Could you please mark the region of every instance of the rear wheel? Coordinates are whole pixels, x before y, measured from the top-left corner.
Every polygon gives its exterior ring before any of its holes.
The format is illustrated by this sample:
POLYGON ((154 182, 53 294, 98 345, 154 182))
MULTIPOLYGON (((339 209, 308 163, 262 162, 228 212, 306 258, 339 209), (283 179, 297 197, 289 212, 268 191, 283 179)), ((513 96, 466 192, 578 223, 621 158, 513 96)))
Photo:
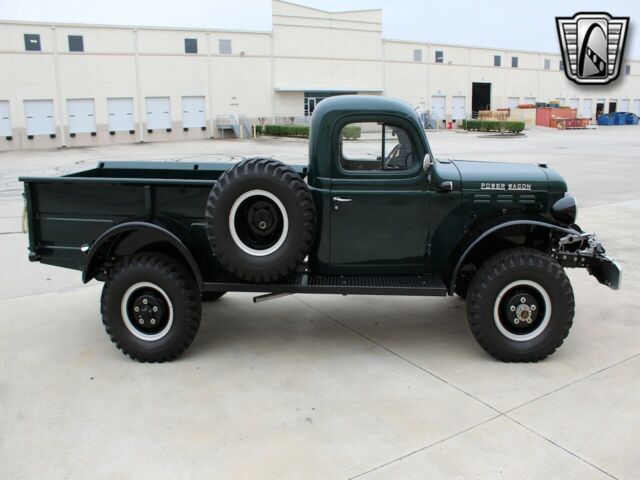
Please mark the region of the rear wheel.
POLYGON ((467 298, 468 319, 472 331, 479 345, 497 359, 508 362, 527 362, 541 360, 554 352, 564 341, 572 324, 574 312, 574 298, 570 282, 561 266, 553 259, 539 251, 527 248, 518 248, 501 252, 485 262, 474 276, 469 286, 467 298))
POLYGON ((102 292, 101 305, 102 317, 107 333, 118 348, 133 359, 143 362, 161 362, 175 359, 187 349, 194 339, 200 324, 201 307, 198 289, 192 274, 180 262, 169 256, 158 253, 141 253, 119 260, 109 273, 102 292))

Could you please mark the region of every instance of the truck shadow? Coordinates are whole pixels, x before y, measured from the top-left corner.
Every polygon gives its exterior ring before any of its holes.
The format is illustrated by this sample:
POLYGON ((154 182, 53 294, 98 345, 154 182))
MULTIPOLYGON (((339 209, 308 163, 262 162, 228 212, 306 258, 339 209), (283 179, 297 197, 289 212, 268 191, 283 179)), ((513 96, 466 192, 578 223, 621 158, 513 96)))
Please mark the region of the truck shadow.
POLYGON ((443 351, 459 351, 463 355, 472 357, 485 356, 470 333, 466 318, 466 303, 459 298, 387 297, 367 297, 327 295, 298 295, 253 305, 250 294, 229 294, 217 301, 203 305, 203 319, 197 338, 186 355, 216 355, 230 350, 247 352, 283 352, 290 351, 294 354, 322 350, 328 355, 345 353, 372 347, 383 351, 387 349, 407 351, 422 350, 443 351))

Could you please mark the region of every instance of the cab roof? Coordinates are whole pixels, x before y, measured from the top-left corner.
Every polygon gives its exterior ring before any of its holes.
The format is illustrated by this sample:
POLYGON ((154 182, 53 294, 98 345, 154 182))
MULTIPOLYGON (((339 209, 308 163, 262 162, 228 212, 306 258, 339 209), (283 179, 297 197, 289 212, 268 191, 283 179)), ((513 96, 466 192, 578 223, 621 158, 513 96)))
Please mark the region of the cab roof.
POLYGON ((401 100, 383 96, 363 95, 339 95, 323 99, 315 109, 313 115, 313 122, 317 121, 321 122, 326 115, 334 111, 354 113, 392 113, 396 115, 404 115, 414 117, 417 122, 418 118, 417 115, 409 103, 401 100))

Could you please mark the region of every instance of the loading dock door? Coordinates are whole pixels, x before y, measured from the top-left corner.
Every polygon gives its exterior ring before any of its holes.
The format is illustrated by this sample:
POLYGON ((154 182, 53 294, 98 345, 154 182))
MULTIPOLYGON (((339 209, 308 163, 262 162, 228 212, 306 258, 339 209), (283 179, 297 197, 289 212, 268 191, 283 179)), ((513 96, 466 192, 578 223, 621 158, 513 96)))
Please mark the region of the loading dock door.
POLYGON ((609 108, 608 112, 611 113, 613 113, 617 111, 616 106, 617 108, 617 99, 610 99, 609 102, 609 108))
POLYGON ((579 99, 577 98, 570 98, 569 100, 569 104, 570 108, 575 109, 577 110, 579 106, 579 99))
POLYGON ((27 135, 51 135, 56 133, 56 128, 55 124, 53 100, 24 100, 24 108, 26 120, 26 129, 27 135))
POLYGON ((535 104, 536 102, 536 98, 534 97, 524 97, 524 103, 527 104, 535 104))
POLYGON ((459 121, 465 119, 466 117, 465 105, 466 105, 466 96, 453 96, 452 111, 452 119, 459 121))
POLYGON ((640 99, 634 99, 632 105, 632 112, 636 114, 636 115, 640 115, 640 99))
POLYGON ((183 128, 200 128, 206 126, 205 101, 205 96, 186 96, 182 98, 182 112, 183 128))
POLYGON ((8 101, 0 101, 0 137, 7 137, 12 136, 9 103, 8 101))
POLYGON ((432 106, 431 110, 432 118, 438 122, 438 123, 445 119, 446 97, 438 95, 436 96, 432 96, 432 106))
POLYGON ((628 112, 629 110, 629 99, 621 99, 620 104, 620 112, 628 112))
POLYGON ((93 99, 68 99, 67 102, 68 127, 69 133, 87 133, 96 132, 95 106, 93 99))
POLYGON ((170 101, 169 97, 147 97, 145 102, 147 115, 147 129, 166 129, 171 128, 170 101))
POLYGON ((491 110, 491 83, 486 83, 472 82, 472 116, 476 119, 478 111, 483 110, 491 110))
POLYGON ((592 118, 593 100, 593 99, 588 98, 590 99, 583 99, 581 112, 580 117, 585 118, 592 118))
POLYGON ((508 103, 507 107, 511 110, 515 110, 519 104, 519 97, 508 97, 508 103))
POLYGON ((107 98, 108 120, 108 125, 109 131, 135 131, 134 106, 133 98, 107 98))

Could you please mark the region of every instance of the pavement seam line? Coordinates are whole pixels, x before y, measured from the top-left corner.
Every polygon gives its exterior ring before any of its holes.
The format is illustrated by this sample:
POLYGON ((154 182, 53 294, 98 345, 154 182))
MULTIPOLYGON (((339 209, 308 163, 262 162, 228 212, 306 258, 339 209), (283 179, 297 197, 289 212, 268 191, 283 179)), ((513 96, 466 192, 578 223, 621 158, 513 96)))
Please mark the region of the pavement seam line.
POLYGON ((506 414, 503 414, 503 416, 518 425, 539 437, 543 439, 552 445, 558 448, 576 458, 580 460, 586 464, 615 480, 619 480, 617 478, 603 469, 592 463, 587 460, 576 453, 570 450, 555 442, 549 438, 506 414))
POLYGON ((298 301, 317 313, 334 322, 346 329, 370 342, 394 356, 411 365, 425 373, 453 388, 463 394, 489 408, 500 415, 504 413, 494 407, 441 377, 387 347, 370 337, 349 326, 327 314, 320 311, 297 297, 293 297, 298 301))
POLYGON ((293 297, 298 301, 317 313, 334 322, 346 329, 370 342, 394 356, 435 378, 450 386, 458 391, 491 409, 497 413, 502 414, 502 412, 478 398, 434 373, 385 346, 372 338, 364 334, 329 315, 320 311, 297 297, 293 297))
POLYGON ((357 478, 360 478, 373 472, 397 462, 401 461, 413 455, 421 452, 447 441, 478 427, 503 416, 503 414, 498 414, 479 423, 468 427, 460 431, 439 440, 433 442, 425 446, 410 452, 371 469, 351 477, 347 480, 353 480, 357 478))
POLYGON ((604 367, 603 368, 585 376, 557 388, 541 395, 522 404, 515 407, 509 409, 502 413, 506 415, 516 410, 524 407, 548 396, 558 392, 564 389, 572 386, 610 369, 614 367, 618 366, 630 360, 632 360, 640 356, 640 353, 636 353, 636 354, 604 367))
POLYGON ((372 469, 349 478, 351 480, 364 476, 374 471, 418 453, 438 444, 455 437, 487 422, 502 416, 517 424, 543 439, 549 443, 571 455, 613 479, 617 480, 617 478, 599 467, 591 463, 577 454, 554 442, 550 439, 514 419, 506 414, 527 404, 549 395, 622 363, 639 356, 640 354, 636 354, 591 374, 545 394, 527 403, 504 412, 500 412, 499 410, 460 388, 421 366, 397 353, 373 339, 353 328, 327 314, 318 310, 296 296, 295 299, 317 313, 359 336, 365 339, 382 349, 429 375, 441 381, 462 393, 495 411, 497 415, 445 438, 380 465, 372 469))

